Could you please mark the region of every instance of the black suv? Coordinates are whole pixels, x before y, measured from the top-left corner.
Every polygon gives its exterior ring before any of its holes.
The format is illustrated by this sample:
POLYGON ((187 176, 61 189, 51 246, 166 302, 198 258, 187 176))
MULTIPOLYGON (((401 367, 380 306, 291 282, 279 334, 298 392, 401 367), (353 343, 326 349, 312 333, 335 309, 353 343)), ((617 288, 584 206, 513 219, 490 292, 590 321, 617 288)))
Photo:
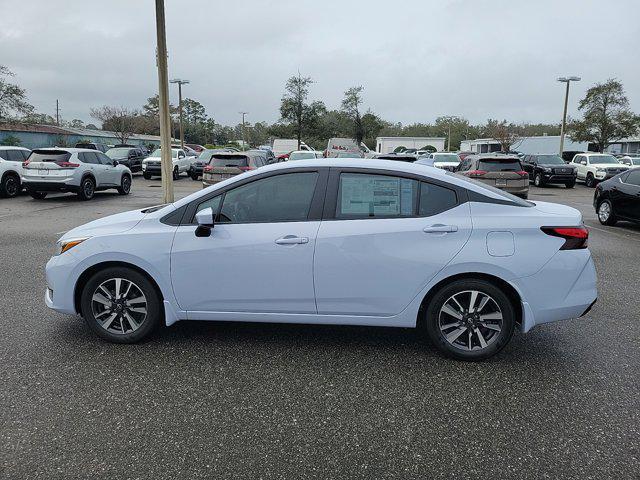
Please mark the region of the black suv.
POLYGON ((574 188, 576 181, 577 169, 571 165, 567 165, 559 155, 549 154, 536 154, 534 155, 525 155, 522 161, 522 167, 529 175, 530 180, 533 180, 536 187, 543 187, 547 184, 563 184, 568 188, 574 188))
POLYGON ((109 148, 106 144, 98 143, 84 142, 80 142, 75 145, 75 148, 79 148, 96 150, 105 153, 109 148))

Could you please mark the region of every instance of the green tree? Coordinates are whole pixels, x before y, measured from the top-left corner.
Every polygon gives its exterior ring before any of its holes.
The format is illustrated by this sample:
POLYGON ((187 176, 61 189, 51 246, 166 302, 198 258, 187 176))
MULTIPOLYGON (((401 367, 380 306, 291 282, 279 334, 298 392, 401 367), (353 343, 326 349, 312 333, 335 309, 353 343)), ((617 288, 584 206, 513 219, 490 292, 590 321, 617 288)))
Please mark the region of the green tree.
POLYGON ((5 120, 12 114, 27 115, 33 112, 33 106, 28 103, 26 99, 26 90, 15 84, 8 82, 9 77, 15 76, 7 67, 0 65, 0 121, 5 120))
POLYGON ((352 123, 352 130, 351 134, 357 145, 361 144, 365 134, 364 128, 360 111, 360 107, 362 104, 362 92, 365 88, 361 86, 355 86, 357 87, 352 87, 345 91, 344 97, 342 103, 342 110, 350 119, 352 123))
POLYGON ((622 83, 614 79, 609 79, 604 83, 600 83, 588 89, 586 95, 579 103, 579 109, 583 114, 583 119, 571 121, 568 126, 568 133, 573 140, 595 143, 601 153, 610 144, 623 138, 635 135, 640 127, 640 116, 634 114, 628 107, 629 103, 624 91, 622 83))
POLYGON ((504 152, 509 152, 513 146, 517 143, 520 137, 519 127, 512 123, 508 123, 506 120, 500 121, 489 119, 485 127, 486 136, 499 142, 501 146, 501 150, 504 152))
POLYGON ((195 124, 202 123, 206 122, 207 118, 205 107, 199 102, 195 100, 189 98, 185 98, 182 103, 183 107, 183 121, 187 123, 195 124))
POLYGON ((0 145, 7 146, 18 146, 22 143, 21 142, 19 138, 13 135, 8 135, 8 136, 4 138, 0 144, 0 145))
POLYGON ((79 119, 73 119, 70 123, 69 121, 69 126, 73 128, 85 128, 85 125, 83 121, 79 119))

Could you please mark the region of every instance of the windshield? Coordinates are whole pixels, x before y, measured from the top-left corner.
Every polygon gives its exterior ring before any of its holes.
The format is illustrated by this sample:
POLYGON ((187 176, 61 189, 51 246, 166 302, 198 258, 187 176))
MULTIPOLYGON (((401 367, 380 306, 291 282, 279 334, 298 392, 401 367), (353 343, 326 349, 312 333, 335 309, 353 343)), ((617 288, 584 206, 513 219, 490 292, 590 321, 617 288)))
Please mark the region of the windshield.
POLYGON ((439 162, 452 162, 459 163, 460 159, 457 154, 434 154, 434 161, 439 162))
POLYGON ((479 161, 478 165, 478 169, 483 171, 490 172, 500 172, 517 171, 521 171, 522 169, 520 162, 518 160, 506 158, 504 159, 483 159, 479 161))
POLYGON ((203 150, 200 154, 198 158, 202 160, 210 160, 212 156, 215 152, 215 150, 203 150))
POLYGON ((539 164, 551 165, 562 164, 562 165, 566 164, 562 158, 557 155, 539 155, 537 156, 539 164))
POLYGON ((632 158, 631 160, 634 166, 635 165, 640 165, 640 157, 636 158, 632 158))
POLYGON ((620 162, 614 157, 610 155, 599 155, 595 156, 590 156, 590 163, 593 164, 619 164, 620 162))
MULTIPOLYGON (((159 158, 161 157, 161 149, 159 148, 153 152, 150 156, 150 157, 159 158)), ((174 149, 172 149, 172 158, 177 158, 178 152, 178 150, 174 149)))
POLYGON ((112 159, 127 157, 129 152, 129 148, 114 148, 110 149, 105 152, 107 156, 112 159))
POLYGON ((487 184, 459 174, 446 171, 445 173, 458 179, 466 182, 471 183, 481 188, 489 191, 494 194, 504 198, 520 206, 529 207, 535 206, 532 202, 526 201, 520 198, 505 191, 492 186, 487 184))
POLYGON ((311 159, 317 158, 316 157, 314 152, 294 152, 290 154, 289 159, 290 161, 294 160, 311 159))

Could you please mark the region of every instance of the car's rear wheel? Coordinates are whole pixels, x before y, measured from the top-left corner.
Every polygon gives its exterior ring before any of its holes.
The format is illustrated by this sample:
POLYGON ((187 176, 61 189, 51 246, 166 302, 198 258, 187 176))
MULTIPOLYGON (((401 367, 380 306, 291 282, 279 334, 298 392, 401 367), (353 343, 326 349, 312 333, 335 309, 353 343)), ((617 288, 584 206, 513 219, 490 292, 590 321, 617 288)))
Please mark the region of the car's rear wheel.
POLYGON ((178 180, 179 178, 179 170, 177 166, 175 166, 173 172, 173 178, 174 180, 178 180))
POLYGON ((585 184, 586 186, 591 188, 595 187, 595 182, 596 184, 595 178, 592 173, 588 173, 586 177, 585 184))
POLYGON ((117 343, 134 343, 148 336, 160 323, 162 316, 161 299, 153 284, 142 274, 135 270, 124 267, 111 267, 98 272, 91 277, 83 289, 81 299, 81 314, 91 329, 101 337, 109 341, 117 343))
POLYGON ((47 192, 43 192, 31 190, 28 190, 29 195, 33 198, 38 200, 43 199, 47 196, 47 192))
POLYGON ((19 176, 13 173, 6 173, 0 183, 0 196, 5 197, 13 197, 17 196, 21 189, 21 184, 19 176))
POLYGON ((118 193, 121 195, 127 195, 130 193, 131 185, 131 177, 128 175, 123 175, 121 179, 121 185, 118 189, 118 193))
POLYGON ((440 351, 451 357, 464 360, 482 360, 492 356, 504 348, 513 335, 516 318, 514 308, 506 294, 492 283, 481 279, 461 279, 443 287, 435 294, 426 311, 426 330, 431 340, 440 351))
POLYGON ((78 192, 78 199, 85 201, 90 200, 94 197, 95 193, 95 186, 96 188, 95 181, 90 177, 83 178, 80 186, 80 190, 78 192))
POLYGON ((598 218, 601 224, 609 226, 612 226, 616 224, 617 220, 613 210, 613 206, 609 199, 605 199, 599 204, 597 214, 598 214, 598 218))

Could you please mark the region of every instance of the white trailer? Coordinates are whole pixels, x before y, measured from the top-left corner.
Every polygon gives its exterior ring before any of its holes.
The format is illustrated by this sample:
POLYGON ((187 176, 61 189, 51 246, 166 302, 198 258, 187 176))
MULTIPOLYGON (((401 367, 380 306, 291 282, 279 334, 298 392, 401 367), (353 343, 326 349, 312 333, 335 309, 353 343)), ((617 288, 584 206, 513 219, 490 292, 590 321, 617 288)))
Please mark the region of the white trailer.
POLYGON ((445 147, 445 137, 376 137, 376 152, 385 154, 394 152, 397 147, 413 148, 420 150, 430 146, 436 149, 436 151, 444 151, 445 147))

